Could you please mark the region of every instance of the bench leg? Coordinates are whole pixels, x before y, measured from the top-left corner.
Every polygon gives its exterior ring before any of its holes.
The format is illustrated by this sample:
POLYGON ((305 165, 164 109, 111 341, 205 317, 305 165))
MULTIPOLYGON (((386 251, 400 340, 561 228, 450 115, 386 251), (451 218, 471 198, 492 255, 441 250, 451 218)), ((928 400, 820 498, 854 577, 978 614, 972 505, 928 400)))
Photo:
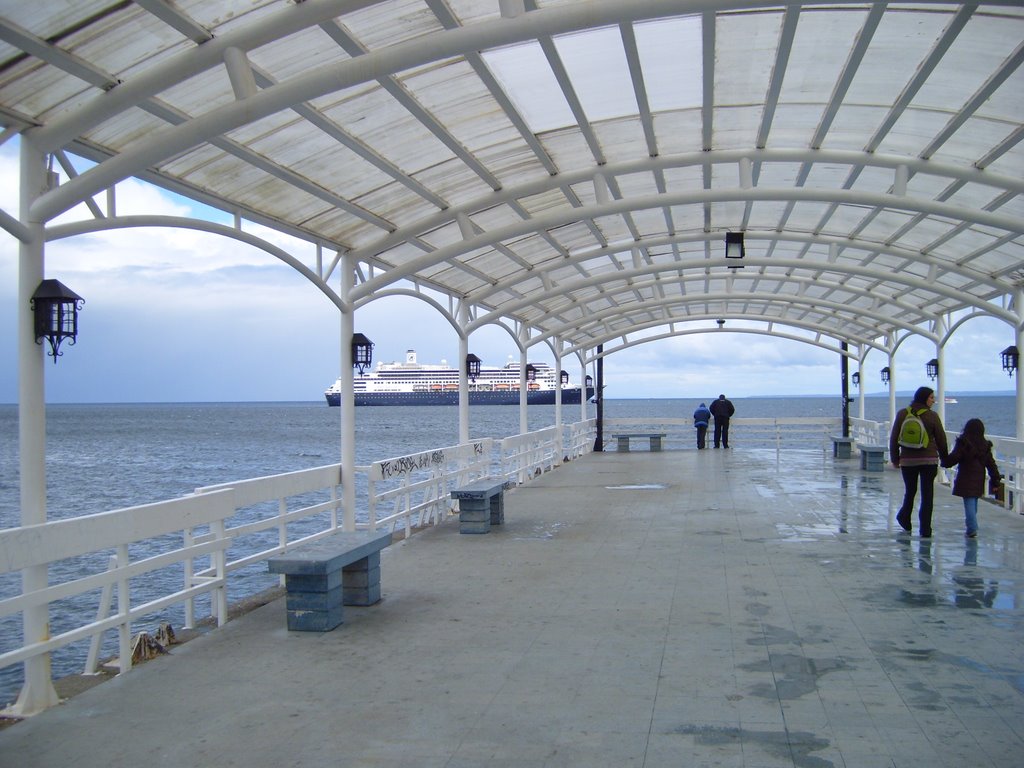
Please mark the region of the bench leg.
POLYGON ((459 499, 460 521, 460 534, 482 534, 490 532, 491 520, 492 515, 490 502, 486 499, 464 499, 459 499))
POLYGON ((366 606, 373 605, 381 600, 380 564, 380 552, 375 552, 360 560, 343 567, 342 572, 343 594, 343 605, 366 606))
POLYGON ((286 593, 287 627, 289 631, 315 631, 326 632, 335 628, 343 622, 343 583, 341 570, 326 575, 308 576, 286 575, 286 593))
POLYGON ((650 439, 650 450, 653 452, 660 452, 662 449, 662 438, 659 436, 651 436, 650 439))
POLYGON ((619 437, 617 440, 617 452, 630 452, 630 439, 628 438, 619 437))
POLYGON ((503 492, 500 492, 491 497, 489 509, 490 515, 490 525, 503 525, 504 519, 503 492))

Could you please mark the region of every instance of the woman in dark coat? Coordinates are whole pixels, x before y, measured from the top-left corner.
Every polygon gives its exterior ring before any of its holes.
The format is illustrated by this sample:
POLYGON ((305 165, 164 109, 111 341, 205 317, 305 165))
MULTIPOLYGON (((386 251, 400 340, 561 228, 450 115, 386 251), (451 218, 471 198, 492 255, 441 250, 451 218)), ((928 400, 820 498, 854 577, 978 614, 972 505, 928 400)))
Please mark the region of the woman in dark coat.
POLYGON ((986 470, 989 478, 989 486, 990 492, 1000 484, 1001 477, 992 452, 992 444, 985 438, 984 425, 981 420, 975 418, 967 421, 944 465, 948 467, 959 466, 952 488, 953 495, 963 498, 965 516, 966 536, 974 539, 977 535, 977 515, 978 499, 984 495, 986 470))
POLYGON ((897 412, 890 436, 890 456, 892 464, 900 469, 905 487, 904 499, 895 519, 906 532, 911 532, 911 517, 919 483, 921 492, 919 512, 919 536, 926 538, 932 536, 932 524, 934 485, 940 463, 945 463, 948 455, 948 446, 943 425, 938 414, 931 410, 935 401, 934 390, 924 386, 918 388, 910 406, 897 412), (929 437, 927 445, 919 448, 910 448, 899 445, 899 437, 903 423, 911 411, 921 419, 929 437))

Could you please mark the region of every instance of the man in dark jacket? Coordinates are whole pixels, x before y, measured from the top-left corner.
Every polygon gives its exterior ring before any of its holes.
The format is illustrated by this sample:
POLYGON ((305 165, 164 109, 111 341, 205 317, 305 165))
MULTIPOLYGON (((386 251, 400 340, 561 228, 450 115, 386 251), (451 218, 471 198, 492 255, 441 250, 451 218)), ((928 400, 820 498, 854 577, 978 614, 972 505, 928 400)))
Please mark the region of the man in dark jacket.
POLYGON ((714 401, 710 407, 710 411, 714 418, 714 436, 713 438, 714 448, 719 448, 720 444, 725 448, 729 447, 728 437, 729 427, 729 421, 731 417, 735 412, 734 405, 728 400, 724 394, 720 394, 718 399, 714 401))

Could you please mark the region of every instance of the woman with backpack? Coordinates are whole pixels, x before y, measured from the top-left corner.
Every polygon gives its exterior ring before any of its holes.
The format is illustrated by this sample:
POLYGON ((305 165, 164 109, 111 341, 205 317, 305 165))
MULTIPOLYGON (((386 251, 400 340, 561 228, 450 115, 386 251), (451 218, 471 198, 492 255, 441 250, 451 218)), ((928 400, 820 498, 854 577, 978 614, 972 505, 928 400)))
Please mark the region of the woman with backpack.
POLYGON ((921 500, 919 510, 919 532, 922 539, 932 536, 932 523, 934 484, 940 463, 946 463, 948 456, 948 446, 943 425, 939 416, 930 409, 935 401, 934 390, 928 387, 919 387, 910 406, 899 411, 896 415, 890 436, 889 447, 892 464, 901 470, 905 488, 903 502, 896 516, 896 520, 903 530, 908 532, 912 530, 911 517, 919 482, 921 486, 921 500))
POLYGON ((989 489, 994 492, 1002 479, 992 452, 992 444, 985 437, 984 424, 980 419, 972 418, 966 422, 961 433, 957 438, 952 451, 943 466, 948 467, 959 466, 952 488, 952 494, 963 499, 965 515, 965 535, 969 538, 976 538, 978 529, 977 520, 978 499, 984 494, 986 469, 989 477, 989 489))

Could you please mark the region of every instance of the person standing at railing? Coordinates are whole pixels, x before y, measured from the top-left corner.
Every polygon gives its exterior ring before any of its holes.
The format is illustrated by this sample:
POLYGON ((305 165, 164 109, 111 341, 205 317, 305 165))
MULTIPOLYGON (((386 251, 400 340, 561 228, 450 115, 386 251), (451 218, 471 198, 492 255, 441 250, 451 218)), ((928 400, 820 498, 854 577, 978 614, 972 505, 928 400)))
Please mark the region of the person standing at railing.
POLYGON ((697 431, 697 448, 701 450, 706 448, 706 437, 707 431, 711 418, 711 413, 703 401, 693 413, 694 425, 697 431))
POLYGON ((714 401, 710 407, 710 411, 714 418, 714 448, 719 448, 720 444, 725 448, 729 448, 729 421, 735 412, 735 408, 732 402, 728 400, 724 394, 720 394, 717 400, 714 401))
POLYGON ((889 448, 892 464, 901 470, 905 488, 904 500, 895 518, 903 531, 912 531, 911 517, 919 481, 921 486, 921 498, 919 510, 919 533, 923 539, 932 536, 932 522, 934 485, 940 462, 944 463, 948 456, 948 445, 941 419, 931 408, 935 401, 934 390, 924 386, 918 388, 910 406, 897 412, 890 435, 889 448))
POLYGON ((992 452, 992 443, 986 439, 984 424, 980 419, 972 418, 966 422, 961 433, 956 439, 954 446, 943 466, 948 467, 958 466, 958 470, 953 483, 952 494, 963 499, 965 515, 965 535, 969 538, 976 538, 978 529, 977 518, 978 499, 984 494, 986 470, 988 474, 990 494, 994 495, 1002 478, 992 452))

